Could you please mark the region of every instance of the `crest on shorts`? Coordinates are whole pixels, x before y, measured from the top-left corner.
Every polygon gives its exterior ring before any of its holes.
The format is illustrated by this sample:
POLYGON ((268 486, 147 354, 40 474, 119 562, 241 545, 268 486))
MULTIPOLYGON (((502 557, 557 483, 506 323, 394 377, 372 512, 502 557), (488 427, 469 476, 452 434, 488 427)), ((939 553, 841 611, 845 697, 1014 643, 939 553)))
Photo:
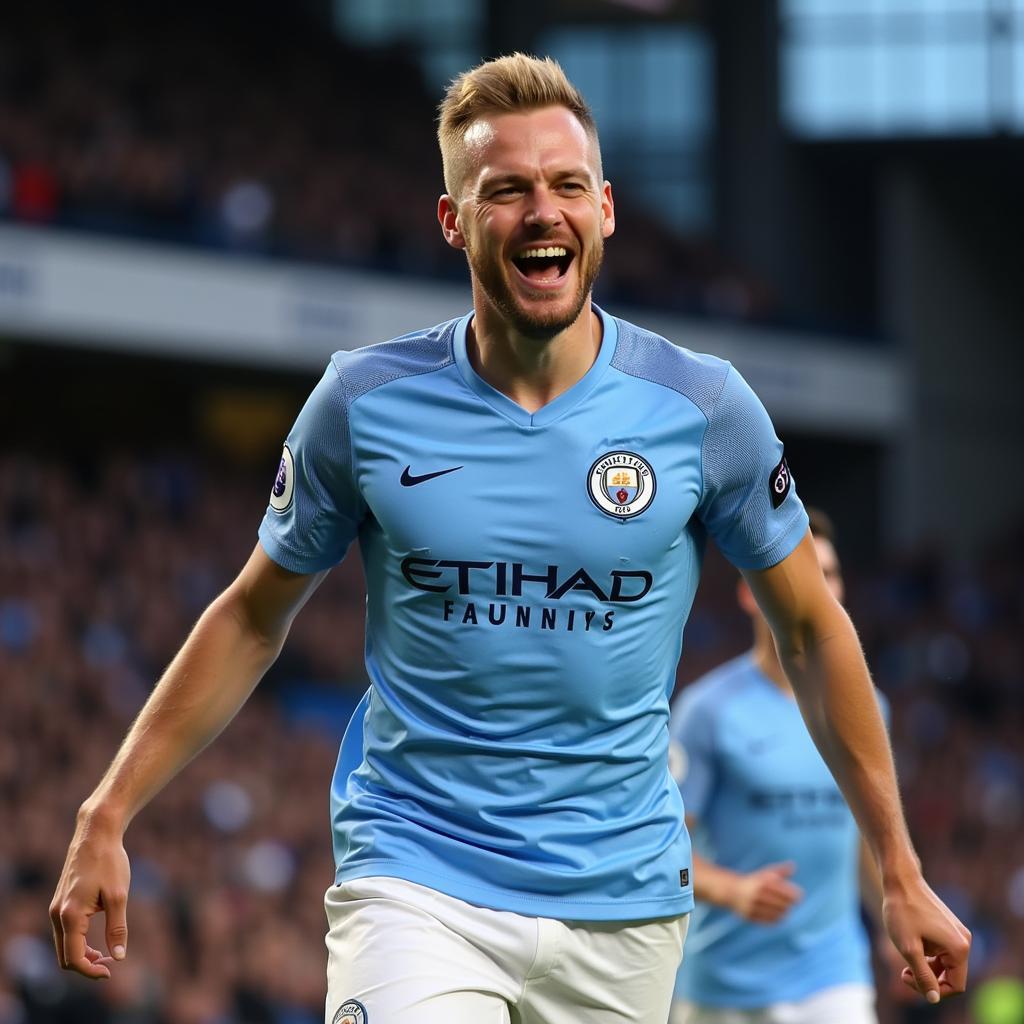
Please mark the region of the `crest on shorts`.
POLYGON ((368 1015, 366 1010, 362 1003, 357 1000, 351 999, 343 1003, 334 1016, 332 1024, 368 1024, 368 1015))
POLYGON ((294 462, 292 454, 287 444, 285 443, 269 501, 271 509, 282 514, 288 511, 292 503, 294 491, 294 462))
POLYGON ((602 511, 615 518, 624 519, 632 518, 645 510, 653 501, 656 490, 656 479, 651 465, 639 455, 626 451, 613 451, 600 456, 591 466, 588 476, 588 492, 592 501, 602 511))

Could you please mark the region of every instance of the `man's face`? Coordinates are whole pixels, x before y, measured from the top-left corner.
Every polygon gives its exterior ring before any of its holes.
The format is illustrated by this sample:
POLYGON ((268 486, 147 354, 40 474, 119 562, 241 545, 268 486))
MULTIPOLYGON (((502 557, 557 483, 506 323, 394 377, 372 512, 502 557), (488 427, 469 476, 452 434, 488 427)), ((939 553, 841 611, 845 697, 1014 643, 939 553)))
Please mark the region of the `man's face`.
POLYGON ((610 184, 601 181, 597 146, 574 115, 563 107, 554 106, 518 113, 495 114, 476 121, 466 134, 466 170, 461 197, 442 197, 438 215, 450 244, 466 249, 475 288, 516 331, 541 340, 555 335, 576 321, 589 297, 603 257, 603 240, 614 231, 614 215, 610 184))

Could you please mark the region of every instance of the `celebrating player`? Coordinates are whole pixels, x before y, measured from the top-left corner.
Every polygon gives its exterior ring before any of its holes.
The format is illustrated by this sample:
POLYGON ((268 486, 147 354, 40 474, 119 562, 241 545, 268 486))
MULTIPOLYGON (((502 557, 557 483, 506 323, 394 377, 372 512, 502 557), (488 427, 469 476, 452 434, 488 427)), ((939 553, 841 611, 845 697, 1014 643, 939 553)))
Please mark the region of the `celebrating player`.
POLYGON ((337 883, 328 890, 328 1020, 331 1024, 665 1022, 693 896, 689 845, 678 788, 668 772, 668 702, 707 532, 742 571, 766 617, 809 722, 884 871, 888 927, 913 968, 914 983, 936 999, 965 986, 968 934, 924 883, 903 822, 885 733, 854 632, 825 585, 782 449, 764 409, 737 372, 722 360, 693 354, 593 306, 590 292, 615 223, 612 187, 603 178, 597 132, 588 107, 554 62, 515 55, 483 64, 454 80, 441 107, 439 134, 446 189, 437 210, 444 238, 468 257, 473 311, 436 327, 333 357, 288 436, 257 546, 239 576, 207 610, 152 694, 99 786, 85 802, 50 912, 60 963, 99 978, 125 955, 128 864, 121 835, 134 814, 229 721, 277 655, 293 619, 323 577, 358 539, 367 577, 366 662, 371 685, 362 723, 362 757, 355 769, 343 752, 333 786, 337 883), (89 916, 105 910, 108 955, 86 943, 89 916))
MULTIPOLYGON (((869 945, 860 917, 861 900, 880 918, 881 899, 877 874, 844 799, 811 740, 778 657, 772 635, 745 581, 738 584, 738 601, 753 623, 755 640, 752 652, 733 660, 686 688, 673 705, 671 762, 684 799, 687 824, 693 837, 696 909, 686 957, 679 974, 672 1024, 816 1024, 824 1020, 845 1024, 875 1024, 869 945)), ((807 509, 820 566, 835 600, 843 601, 843 583, 830 520, 820 511, 807 509)))

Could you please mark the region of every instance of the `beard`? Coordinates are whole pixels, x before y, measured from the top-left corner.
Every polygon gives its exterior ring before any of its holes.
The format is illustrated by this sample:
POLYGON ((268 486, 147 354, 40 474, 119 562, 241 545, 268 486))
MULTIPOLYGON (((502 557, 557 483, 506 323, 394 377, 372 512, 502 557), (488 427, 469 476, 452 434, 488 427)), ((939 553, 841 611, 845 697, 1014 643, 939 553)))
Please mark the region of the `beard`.
MULTIPOLYGON (((508 282, 503 264, 480 253, 467 240, 466 253, 471 272, 492 304, 511 327, 524 336, 537 341, 550 339, 576 322, 586 303, 603 262, 603 238, 599 236, 584 253, 575 258, 580 261, 577 289, 568 307, 558 308, 563 298, 553 299, 547 304, 553 308, 533 312, 523 309, 519 304, 508 282)), ((541 238, 536 244, 544 244, 541 238)))

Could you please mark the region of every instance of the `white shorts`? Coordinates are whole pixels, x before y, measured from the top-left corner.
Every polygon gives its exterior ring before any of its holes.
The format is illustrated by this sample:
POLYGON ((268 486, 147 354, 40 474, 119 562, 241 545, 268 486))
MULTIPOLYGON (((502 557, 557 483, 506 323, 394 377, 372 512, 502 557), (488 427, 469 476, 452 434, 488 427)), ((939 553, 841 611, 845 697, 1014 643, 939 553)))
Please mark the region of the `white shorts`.
POLYGON ((878 1024, 875 1009, 875 991, 871 986, 860 983, 850 983, 827 988, 798 1001, 778 1003, 755 1009, 734 1009, 706 1006, 683 1001, 674 1002, 669 1024, 878 1024))
POLYGON ((689 916, 634 922, 582 922, 533 917, 478 907, 415 883, 388 877, 369 877, 330 887, 324 900, 329 924, 326 1024, 628 1024, 666 1024, 689 916))

